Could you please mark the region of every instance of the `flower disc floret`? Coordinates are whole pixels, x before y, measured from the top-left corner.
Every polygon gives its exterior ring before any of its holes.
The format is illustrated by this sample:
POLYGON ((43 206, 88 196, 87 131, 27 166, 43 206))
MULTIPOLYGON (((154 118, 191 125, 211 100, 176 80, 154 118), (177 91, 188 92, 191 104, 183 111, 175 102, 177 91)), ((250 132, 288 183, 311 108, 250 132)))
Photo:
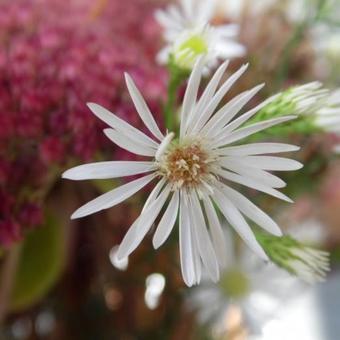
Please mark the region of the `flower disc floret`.
POLYGON ((216 160, 200 141, 187 141, 182 143, 173 142, 161 158, 159 164, 159 173, 163 176, 171 183, 172 183, 174 188, 188 187, 189 188, 196 188, 201 185, 205 185, 212 181, 214 177, 211 173, 212 171, 212 167, 216 160))

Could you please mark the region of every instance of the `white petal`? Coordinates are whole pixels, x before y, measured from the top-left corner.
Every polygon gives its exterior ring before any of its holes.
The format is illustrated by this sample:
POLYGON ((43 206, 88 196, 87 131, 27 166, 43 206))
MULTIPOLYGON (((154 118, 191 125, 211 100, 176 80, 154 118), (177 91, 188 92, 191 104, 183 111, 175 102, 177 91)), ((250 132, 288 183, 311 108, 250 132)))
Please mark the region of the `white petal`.
POLYGON ((189 117, 192 118, 188 120, 186 125, 186 129, 188 129, 189 125, 199 119, 199 118, 203 113, 205 108, 211 100, 223 75, 228 67, 229 61, 226 61, 221 65, 215 73, 212 78, 209 82, 204 91, 195 108, 193 114, 189 117))
POLYGON ((159 223, 153 238, 152 242, 155 249, 159 248, 167 239, 171 232, 176 221, 177 216, 178 212, 179 200, 179 193, 177 190, 173 195, 169 204, 160 222, 159 223))
POLYGON ((130 152, 138 155, 154 157, 156 153, 156 150, 143 145, 131 139, 127 136, 113 129, 108 128, 103 130, 104 134, 114 143, 120 147, 130 152))
POLYGON ((277 236, 282 236, 281 230, 277 224, 270 217, 254 204, 247 198, 238 192, 228 186, 224 186, 222 190, 224 193, 240 211, 250 219, 256 223, 261 227, 267 231, 277 236))
POLYGON ((129 75, 130 74, 125 73, 125 78, 128 89, 133 102, 139 115, 146 126, 149 130, 157 139, 161 141, 164 137, 159 128, 151 113, 149 108, 146 103, 140 92, 136 86, 133 80, 129 75))
POLYGON ((267 154, 298 151, 300 147, 294 145, 279 143, 253 143, 251 144, 246 144, 238 146, 231 146, 219 149, 218 148, 219 155, 234 156, 243 156, 263 154, 267 154))
POLYGON ((116 130, 120 131, 122 133, 132 139, 136 142, 144 145, 151 148, 158 148, 158 143, 153 140, 142 132, 118 117, 103 107, 97 104, 93 103, 87 103, 87 105, 90 109, 97 117, 116 130))
POLYGON ((166 11, 162 10, 156 10, 155 13, 155 17, 159 24, 168 29, 172 28, 179 29, 177 30, 181 29, 181 25, 176 21, 171 18, 166 11))
POLYGON ((199 284, 201 280, 202 270, 202 262, 199 253, 199 251, 196 238, 195 235, 195 225, 192 223, 190 223, 190 228, 192 244, 192 248, 193 260, 195 276, 195 282, 193 283, 199 284))
POLYGON ((236 174, 230 172, 225 170, 219 170, 218 173, 223 178, 228 180, 248 187, 266 193, 270 195, 291 203, 292 203, 292 200, 288 197, 279 191, 267 186, 262 184, 255 180, 236 174))
POLYGON ((273 101, 276 96, 272 96, 272 97, 261 103, 252 109, 243 114, 239 117, 227 125, 221 132, 222 135, 228 133, 235 130, 236 129, 253 116, 260 110, 264 107, 268 105, 271 101, 273 101))
POLYGON ((156 199, 163 188, 165 183, 166 183, 166 179, 163 177, 157 184, 152 191, 148 197, 144 205, 141 213, 143 213, 156 199))
POLYGON ((183 104, 181 112, 181 116, 180 131, 182 137, 186 131, 184 131, 186 124, 186 122, 190 120, 194 106, 196 102, 197 94, 201 79, 204 62, 204 57, 200 56, 196 61, 190 76, 183 100, 183 104))
POLYGON ((208 222, 209 222, 211 237, 212 235, 212 240, 217 257, 217 259, 221 267, 224 268, 226 267, 228 253, 227 252, 227 247, 224 234, 218 217, 214 207, 208 196, 203 202, 208 222))
POLYGON ((264 121, 247 126, 234 131, 227 136, 223 138, 222 138, 215 143, 216 147, 220 147, 224 145, 232 143, 256 133, 273 126, 293 119, 297 118, 297 116, 285 116, 283 117, 277 118, 264 121))
POLYGON ((118 248, 117 255, 118 260, 124 258, 130 255, 138 246, 147 233, 150 229, 155 220, 159 214, 167 199, 170 193, 170 186, 166 186, 157 198, 151 203, 147 209, 145 209, 129 229, 118 248))
POLYGON ((204 215, 203 215, 199 200, 196 193, 192 193, 189 197, 191 218, 195 225, 195 234, 200 255, 203 263, 211 279, 216 283, 219 278, 219 269, 218 262, 216 256, 205 222, 204 215))
POLYGON ((237 35, 239 34, 240 29, 239 25, 235 24, 226 24, 224 25, 220 25, 215 27, 216 31, 225 38, 233 38, 237 35))
POLYGON ((220 164, 225 168, 232 171, 237 173, 245 177, 248 177, 270 187, 277 188, 282 188, 286 186, 286 183, 278 177, 264 170, 251 167, 245 166, 245 164, 237 161, 236 156, 234 160, 230 160, 230 158, 225 158, 220 160, 220 164))
POLYGON ((180 254, 181 268, 183 279, 187 286, 192 286, 196 282, 194 261, 192 247, 192 238, 190 230, 190 219, 188 211, 188 203, 184 193, 181 192, 180 208, 179 221, 179 236, 180 254))
POLYGON ((252 250, 260 257, 265 260, 269 260, 267 256, 257 241, 251 229, 243 217, 227 197, 217 190, 216 191, 214 197, 214 201, 218 204, 219 208, 225 217, 232 227, 236 230, 239 235, 252 250))
POLYGON ((240 57, 245 55, 247 50, 244 46, 236 42, 231 40, 227 40, 222 43, 219 43, 216 47, 218 54, 221 58, 231 58, 240 57))
POLYGON ((263 88, 264 84, 261 84, 248 91, 242 93, 235 97, 220 110, 215 114, 202 130, 205 135, 216 136, 228 122, 235 117, 235 116, 249 101, 259 90, 263 88))
POLYGON ((244 166, 266 170, 275 171, 289 171, 298 170, 304 166, 299 162, 291 159, 279 157, 271 156, 253 156, 235 157, 231 156, 225 158, 226 161, 230 160, 232 162, 234 161, 244 166))
POLYGON ((65 178, 73 180, 100 179, 107 179, 120 177, 125 176, 129 176, 143 173, 155 170, 156 166, 153 162, 122 161, 109 161, 105 162, 90 163, 78 166, 72 168, 67 170, 62 174, 62 178, 65 178))
POLYGON ((151 174, 146 176, 130 182, 112 190, 98 197, 84 205, 78 209, 72 214, 71 219, 74 219, 86 216, 102 210, 107 209, 122 202, 134 194, 148 184, 152 180, 155 178, 156 174, 151 174))
POLYGON ((199 120, 190 128, 189 126, 188 132, 193 133, 198 132, 204 125, 209 119, 222 99, 229 90, 238 79, 245 71, 247 69, 248 65, 243 65, 240 69, 231 76, 228 79, 220 88, 209 103, 204 109, 204 113, 202 115, 201 114, 199 120))

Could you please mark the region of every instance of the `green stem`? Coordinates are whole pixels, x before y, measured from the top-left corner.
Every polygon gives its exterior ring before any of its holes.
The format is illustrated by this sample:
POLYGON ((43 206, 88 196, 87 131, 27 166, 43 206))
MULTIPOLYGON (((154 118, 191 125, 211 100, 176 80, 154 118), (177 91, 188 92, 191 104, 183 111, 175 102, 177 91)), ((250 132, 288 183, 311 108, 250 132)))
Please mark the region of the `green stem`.
MULTIPOLYGON (((315 14, 311 16, 307 16, 307 18, 297 25, 291 37, 288 41, 284 49, 280 65, 276 74, 275 87, 277 89, 279 89, 286 78, 289 68, 292 54, 302 39, 304 35, 305 30, 314 23, 318 21, 322 18, 323 10, 325 6, 326 2, 325 0, 319 0, 316 9, 315 14)), ((306 6, 309 4, 307 2, 306 6)))
POLYGON ((188 74, 183 70, 182 70, 177 67, 170 61, 169 64, 170 79, 169 81, 167 95, 167 100, 164 107, 164 113, 166 126, 169 131, 177 131, 178 127, 176 124, 176 111, 177 91, 183 80, 187 78, 188 74))

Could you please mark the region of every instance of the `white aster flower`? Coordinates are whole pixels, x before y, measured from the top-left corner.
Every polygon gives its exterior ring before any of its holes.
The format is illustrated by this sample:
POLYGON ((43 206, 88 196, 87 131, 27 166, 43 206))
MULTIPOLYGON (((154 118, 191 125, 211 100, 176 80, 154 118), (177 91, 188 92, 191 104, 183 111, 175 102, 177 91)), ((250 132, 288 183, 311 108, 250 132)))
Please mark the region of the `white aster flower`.
POLYGON ((336 89, 338 90, 331 91, 328 95, 324 100, 323 107, 319 108, 315 113, 316 117, 316 124, 326 131, 335 133, 340 135, 340 89, 336 89))
POLYGON ((87 104, 93 113, 111 127, 104 130, 105 135, 119 146, 135 154, 150 157, 149 161, 138 162, 130 161, 114 161, 85 164, 68 170, 63 174, 64 178, 76 180, 112 178, 150 173, 138 179, 134 180, 96 198, 75 211, 71 218, 80 218, 111 207, 127 199, 152 181, 158 181, 145 203, 140 215, 130 228, 119 247, 116 257, 124 258, 133 252, 151 228, 164 207, 165 211, 157 225, 153 240, 154 247, 158 248, 165 242, 174 226, 178 214, 179 225, 180 260, 184 281, 189 286, 200 282, 203 265, 213 281, 219 280, 219 265, 224 261, 225 251, 221 226, 214 205, 218 206, 221 212, 230 224, 253 251, 263 259, 268 258, 256 239, 246 219, 250 219, 267 231, 276 235, 282 235, 278 225, 265 213, 244 196, 229 185, 233 182, 260 191, 289 202, 292 200, 276 189, 286 186, 282 180, 269 172, 273 170, 286 171, 299 169, 302 165, 294 160, 272 156, 267 154, 295 151, 299 148, 292 145, 277 143, 259 143, 240 145, 231 145, 257 132, 294 118, 295 116, 280 117, 241 127, 243 124, 267 103, 262 103, 234 119, 247 102, 261 89, 263 85, 257 86, 240 94, 219 109, 217 108, 222 99, 236 81, 245 71, 248 66, 243 66, 217 89, 227 66, 227 62, 221 65, 208 84, 201 97, 196 99, 204 66, 204 58, 199 58, 190 77, 182 106, 179 137, 173 132, 168 132, 165 136, 159 129, 148 107, 131 78, 126 74, 127 86, 138 113, 153 137, 151 138, 97 104, 87 104))
POLYGON ((340 89, 330 91, 327 89, 323 88, 321 82, 312 82, 301 86, 297 86, 290 89, 283 95, 285 100, 296 105, 295 111, 297 115, 302 115, 311 120, 313 124, 322 131, 340 134, 340 89))
MULTIPOLYGON (((271 263, 264 263, 257 258, 252 256, 248 249, 244 247, 235 247, 235 241, 228 229, 224 227, 225 233, 226 249, 227 255, 225 264, 221 271, 221 278, 219 284, 211 284, 204 272, 201 285, 193 290, 189 295, 188 303, 190 308, 196 310, 199 322, 210 325, 216 335, 220 335, 226 332, 228 311, 236 306, 241 312, 249 337, 259 335, 267 323, 274 319, 279 319, 283 316, 282 309, 303 292, 313 289, 313 286, 305 284, 323 281, 324 275, 329 268, 328 253, 305 246, 296 255, 306 260, 306 264, 300 263, 296 267, 303 267, 303 271, 299 270, 302 275, 294 276, 271 263), (319 270, 311 272, 307 264, 312 262, 319 270), (321 264, 317 265, 322 257, 321 264), (316 263, 313 258, 317 258, 316 263), (322 270, 322 275, 318 274, 322 270)), ((325 240, 325 230, 318 220, 310 219, 302 222, 295 221, 293 226, 288 230, 289 234, 294 236, 299 244, 306 243, 320 246, 325 240)), ((282 254, 285 259, 289 257, 282 247, 278 253, 282 254)))
POLYGON ((239 29, 238 25, 228 24, 230 25, 211 26, 209 23, 213 17, 215 9, 216 1, 198 0, 200 1, 188 0, 181 0, 178 6, 174 5, 170 5, 166 10, 158 10, 155 15, 157 20, 164 28, 164 37, 167 43, 166 47, 160 51, 157 58, 159 62, 164 64, 168 62, 171 56, 176 65, 181 68, 191 70, 194 65, 196 60, 199 55, 204 55, 206 59, 206 64, 207 68, 214 67, 219 59, 224 59, 242 56, 245 54, 245 47, 233 40, 238 34, 239 29))
POLYGON ((240 311, 242 323, 246 328, 249 337, 261 334, 263 327, 273 319, 279 317, 280 312, 283 305, 292 300, 308 287, 305 284, 278 267, 271 263, 264 263, 252 255, 248 250, 243 247, 239 248, 235 252, 235 244, 230 234, 226 232, 227 252, 227 258, 226 265, 221 272, 221 278, 219 284, 210 283, 204 273, 201 285, 193 290, 188 297, 188 306, 197 312, 198 321, 202 324, 209 326, 216 338, 223 338, 229 327, 228 317, 231 310, 236 308, 240 311))

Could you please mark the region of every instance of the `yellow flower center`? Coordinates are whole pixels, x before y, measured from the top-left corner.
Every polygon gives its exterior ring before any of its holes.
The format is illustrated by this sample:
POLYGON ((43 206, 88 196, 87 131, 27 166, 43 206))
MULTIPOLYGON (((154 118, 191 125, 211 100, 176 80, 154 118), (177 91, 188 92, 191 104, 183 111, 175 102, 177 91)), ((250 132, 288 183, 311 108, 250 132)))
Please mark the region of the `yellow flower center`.
POLYGON ((192 188, 202 184, 203 182, 207 183, 211 182, 213 175, 211 175, 211 165, 214 161, 214 159, 210 158, 208 153, 199 142, 195 142, 179 144, 174 142, 169 147, 162 157, 159 163, 159 170, 161 174, 166 177, 169 182, 173 184, 176 189, 184 186, 192 188))
POLYGON ((191 69, 193 66, 195 61, 199 55, 206 54, 208 51, 208 46, 206 41, 202 35, 192 35, 186 40, 181 44, 179 46, 175 52, 175 59, 177 64, 182 68, 187 69, 191 69))

